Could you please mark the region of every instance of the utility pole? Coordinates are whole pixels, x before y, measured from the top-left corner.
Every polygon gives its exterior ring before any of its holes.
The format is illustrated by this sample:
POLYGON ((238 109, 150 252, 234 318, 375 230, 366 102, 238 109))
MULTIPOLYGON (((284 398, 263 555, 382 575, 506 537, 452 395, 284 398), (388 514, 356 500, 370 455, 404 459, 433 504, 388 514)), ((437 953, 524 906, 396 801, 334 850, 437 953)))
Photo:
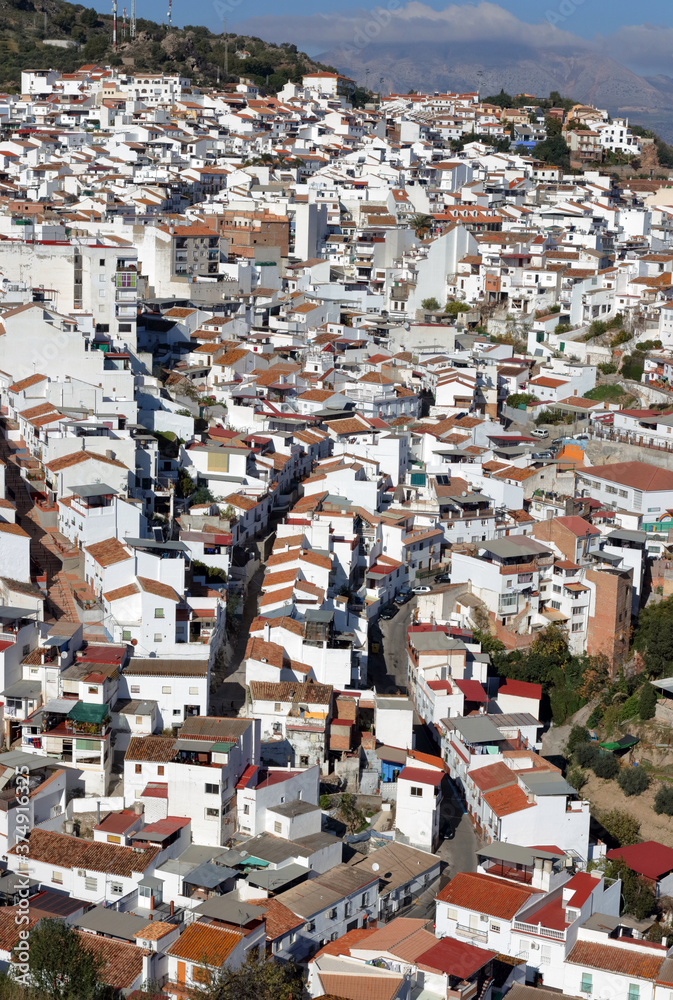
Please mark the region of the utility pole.
POLYGON ((226 85, 228 78, 228 43, 227 26, 226 17, 225 15, 223 24, 224 44, 225 48, 224 63, 224 82, 226 85))
POLYGON ((130 30, 130 34, 131 40, 135 40, 136 34, 136 0, 132 0, 131 5, 130 30))
POLYGON ((113 29, 113 40, 112 38, 113 51, 116 52, 117 48, 117 0, 112 0, 113 29))

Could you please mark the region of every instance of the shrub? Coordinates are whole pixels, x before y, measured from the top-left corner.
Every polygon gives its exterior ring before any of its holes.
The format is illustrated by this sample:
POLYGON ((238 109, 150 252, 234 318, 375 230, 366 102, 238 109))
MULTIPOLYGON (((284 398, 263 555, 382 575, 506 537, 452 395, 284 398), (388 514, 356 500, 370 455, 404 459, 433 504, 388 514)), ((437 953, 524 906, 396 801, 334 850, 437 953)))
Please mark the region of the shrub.
POLYGON ((604 711, 603 705, 598 703, 592 711, 587 721, 587 726, 592 729, 599 725, 603 717, 604 711))
POLYGON ((618 842, 619 846, 625 846, 638 842, 640 835, 640 824, 631 814, 624 810, 614 809, 604 815, 601 819, 602 824, 608 833, 618 842))
POLYGON ((593 768, 596 762, 600 752, 597 746, 589 743, 585 743, 578 746, 574 754, 577 764, 582 767, 589 767, 593 768))
POLYGON ((557 335, 561 335, 571 330, 573 326, 569 323, 565 322, 561 322, 556 325, 553 332, 557 335))
POLYGON ((614 348, 614 347, 618 346, 627 342, 631 339, 631 334, 623 330, 614 336, 610 342, 610 346, 614 348))
POLYGON ((596 776, 602 779, 609 780, 614 778, 618 775, 620 770, 618 761, 612 753, 599 753, 593 765, 593 769, 596 776))
POLYGON ((654 803, 654 812, 660 815, 673 815, 673 786, 666 785, 662 785, 656 793, 654 803))
POLYGON ((618 783, 621 789, 627 797, 637 796, 643 793, 649 786, 649 777, 646 771, 641 767, 629 767, 622 770, 618 779, 618 783))
POLYGON ((567 743, 566 750, 567 755, 570 756, 574 755, 578 747, 588 743, 588 737, 586 728, 584 726, 574 725, 571 730, 567 743))
POLYGON ((440 309, 440 305, 435 297, 423 299, 421 305, 423 309, 431 311, 437 311, 440 309))
POLYGON ((640 699, 637 694, 633 694, 620 706, 618 716, 620 722, 623 722, 634 717, 639 714, 640 699))
POLYGON ((331 796, 327 794, 321 794, 319 800, 319 805, 320 809, 327 811, 331 808, 331 796))
POLYGON ((566 777, 569 784, 570 784, 578 793, 586 783, 588 774, 579 767, 574 767, 567 773, 566 777))
POLYGON ((605 375, 613 374, 617 372, 617 365, 611 362, 605 362, 598 365, 599 370, 605 375))
POLYGON ((654 717, 656 708, 657 697, 655 688, 649 683, 645 683, 640 692, 639 705, 639 715, 641 720, 647 720, 654 717))

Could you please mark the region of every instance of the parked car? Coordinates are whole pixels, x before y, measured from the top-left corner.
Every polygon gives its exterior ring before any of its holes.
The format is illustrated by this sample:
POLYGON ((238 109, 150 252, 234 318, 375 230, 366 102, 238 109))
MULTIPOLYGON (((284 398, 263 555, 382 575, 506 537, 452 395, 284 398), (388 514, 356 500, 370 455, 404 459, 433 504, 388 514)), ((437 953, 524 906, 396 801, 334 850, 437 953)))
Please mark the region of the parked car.
POLYGON ((542 452, 533 453, 532 458, 535 460, 541 460, 552 459, 554 456, 554 452, 550 450, 546 450, 542 452))
POLYGON ((447 572, 439 574, 434 578, 436 583, 450 583, 451 581, 450 573, 447 572))
POLYGON ((531 432, 532 436, 540 438, 545 438, 549 436, 549 430, 542 428, 535 427, 537 428, 533 428, 531 432))
POLYGON ((410 589, 406 591, 402 591, 396 596, 394 600, 397 605, 402 605, 406 603, 412 599, 414 595, 410 589))
POLYGON ((573 440, 580 441, 589 441, 590 439, 589 435, 585 433, 580 433, 573 436, 573 440))
POLYGON ((565 437, 559 437, 552 440, 551 444, 556 447, 560 447, 564 445, 565 437))
POLYGON ((393 618, 397 612, 398 609, 394 603, 390 603, 381 608, 380 612, 379 617, 384 620, 388 620, 393 618))
POLYGON ((412 588, 413 594, 421 594, 430 593, 432 589, 430 586, 425 585, 421 585, 412 588))

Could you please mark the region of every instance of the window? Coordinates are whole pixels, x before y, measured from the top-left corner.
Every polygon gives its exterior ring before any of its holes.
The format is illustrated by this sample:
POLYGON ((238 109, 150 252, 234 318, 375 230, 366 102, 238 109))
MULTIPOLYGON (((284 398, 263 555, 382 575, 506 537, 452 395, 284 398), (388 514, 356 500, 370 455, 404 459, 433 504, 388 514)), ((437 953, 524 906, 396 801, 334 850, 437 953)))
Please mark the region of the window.
POLYGON ((308 755, 300 755, 300 758, 299 763, 300 767, 308 767, 309 765, 309 759, 308 755))
POLYGON ((28 644, 24 645, 22 650, 22 654, 24 657, 28 655, 30 651, 30 646, 31 645, 28 644))
POLYGON ((59 884, 63 884, 63 876, 62 872, 58 871, 52 871, 52 875, 51 880, 54 883, 59 884))
POLYGON ((578 622, 573 622, 572 625, 571 631, 574 632, 578 632, 583 630, 583 622, 581 621, 576 621, 578 622))
POLYGON ((457 910, 452 908, 448 908, 450 909, 447 909, 447 919, 452 920, 457 920, 458 917, 457 910))
POLYGON ((412 797, 422 797, 423 793, 423 790, 421 786, 411 786, 410 793, 412 797))
POLYGON ((140 692, 140 686, 138 685, 131 685, 130 688, 130 693, 133 694, 139 694, 140 692))
POLYGON ((246 803, 245 802, 243 812, 244 810, 244 815, 249 815, 250 811, 250 807, 248 803, 246 803))
POLYGON ((639 1000, 639 985, 634 983, 629 983, 628 990, 628 1000, 639 1000))
POLYGON ((490 928, 491 932, 496 933, 500 933, 500 926, 499 924, 491 923, 490 928))
POLYGON ((580 992, 587 993, 592 993, 592 973, 582 973, 581 979, 580 992))
POLYGON ((106 264, 105 258, 101 258, 100 260, 99 258, 99 266, 104 268, 106 264))
POLYGON ((137 774, 141 774, 142 772, 142 764, 136 763, 135 766, 135 773, 137 774))
POLYGON ((93 877, 85 877, 85 889, 90 892, 97 892, 97 879, 93 877))
POLYGON ((278 713, 279 712, 281 711, 281 704, 279 703, 275 703, 274 706, 274 712, 278 713))
POLYGON ((121 895, 123 894, 123 884, 119 883, 112 882, 110 888, 112 894, 121 895))
POLYGON ((162 765, 158 765, 157 770, 157 775, 159 776, 163 776, 164 774, 164 766, 162 765))
POLYGON ((131 641, 132 635, 131 636, 131 631, 125 628, 122 632, 122 641, 129 642, 131 641))
POLYGON ((206 808, 205 812, 206 818, 217 818, 220 814, 220 810, 217 808, 206 808))
POLYGON ((364 892, 362 896, 361 903, 361 907, 366 907, 368 904, 368 893, 364 892))
POLYGON ((171 694, 171 690, 172 692, 171 686, 162 686, 162 694, 171 694))
POLYGON ((189 688, 189 694, 192 695, 198 695, 199 691, 198 687, 194 686, 193 686, 189 688))
POLYGON ((279 834, 283 833, 282 832, 282 825, 280 821, 275 821, 274 824, 274 833, 279 834))
POLYGON ((143 720, 142 716, 137 716, 136 715, 135 720, 136 725, 141 725, 143 720))
POLYGON ((336 919, 337 915, 337 909, 333 908, 328 911, 327 915, 328 919, 332 919, 332 920, 336 919))
POLYGON ((211 783, 205 783, 205 794, 219 794, 219 785, 211 783))
POLYGON ((154 613, 154 615, 155 619, 159 619, 164 618, 164 609, 162 608, 155 608, 154 613))
POLYGON ((98 686, 93 685, 89 685, 87 690, 89 694, 98 694, 99 688, 98 690, 98 686))

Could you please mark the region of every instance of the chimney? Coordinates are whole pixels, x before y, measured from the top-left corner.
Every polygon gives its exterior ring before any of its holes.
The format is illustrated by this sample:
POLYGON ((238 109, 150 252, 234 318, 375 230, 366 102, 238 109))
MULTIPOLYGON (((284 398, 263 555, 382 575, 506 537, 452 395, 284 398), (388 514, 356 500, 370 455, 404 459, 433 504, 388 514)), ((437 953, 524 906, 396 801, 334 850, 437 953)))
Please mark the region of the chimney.
MULTIPOLYGON (((153 911, 155 903, 154 902, 154 894, 150 895, 150 911, 153 911)), ((152 919, 152 917, 150 914, 150 919, 152 919)))
POLYGON ((173 916, 174 914, 174 902, 172 899, 170 902, 170 915, 173 916))
POLYGON ((96 810, 97 816, 97 825, 100 825, 101 820, 101 816, 100 799, 98 799, 97 802, 96 810))
POLYGON ((266 621, 264 625, 264 641, 269 642, 270 640, 270 625, 269 621, 266 621))

